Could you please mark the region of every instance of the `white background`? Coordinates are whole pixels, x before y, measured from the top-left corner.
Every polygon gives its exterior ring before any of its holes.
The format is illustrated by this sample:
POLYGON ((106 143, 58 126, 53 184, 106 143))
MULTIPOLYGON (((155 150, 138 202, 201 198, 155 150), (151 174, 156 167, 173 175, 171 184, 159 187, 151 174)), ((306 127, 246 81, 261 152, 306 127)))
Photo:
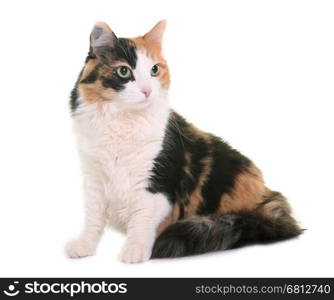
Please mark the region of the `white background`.
POLYGON ((0 96, 0 276, 128 276, 216 276, 220 277, 243 276, 334 276, 333 261, 333 235, 334 215, 333 176, 334 160, 333 156, 334 6, 332 1, 283 0, 275 1, 142 1, 29 1, 2 1, 0 9, 0 96), (252 159, 263 170, 268 187, 284 192, 289 198, 296 217, 307 231, 298 239, 265 246, 253 246, 236 250, 180 259, 151 261, 143 264, 127 265, 119 262, 117 257, 125 237, 107 230, 95 257, 71 261, 63 256, 64 243, 80 231, 83 213, 80 170, 73 136, 68 106, 69 93, 83 64, 88 48, 89 35, 94 22, 101 20, 108 22, 118 36, 130 37, 143 34, 162 18, 168 19, 164 50, 172 73, 171 103, 173 107, 201 128, 220 135, 252 159))

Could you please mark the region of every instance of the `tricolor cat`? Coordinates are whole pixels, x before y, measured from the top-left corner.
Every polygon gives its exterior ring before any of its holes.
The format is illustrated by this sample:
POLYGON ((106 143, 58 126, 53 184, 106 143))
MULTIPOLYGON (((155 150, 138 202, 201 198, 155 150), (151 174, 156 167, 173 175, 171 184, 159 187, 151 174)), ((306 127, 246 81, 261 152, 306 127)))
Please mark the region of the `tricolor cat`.
POLYGON ((125 232, 127 237, 121 257, 124 262, 133 263, 145 261, 152 258, 177 257, 233 248, 251 242, 265 242, 290 238, 299 235, 302 231, 291 215, 291 210, 284 195, 266 188, 260 171, 253 162, 216 136, 199 130, 170 108, 168 98, 170 78, 167 62, 162 55, 162 38, 166 25, 166 21, 160 21, 145 35, 134 38, 117 38, 107 24, 100 22, 95 25, 90 36, 90 48, 88 56, 71 95, 70 103, 84 177, 84 190, 86 210, 84 227, 80 236, 67 245, 66 252, 69 257, 84 257, 94 254, 106 226, 110 225, 125 232))

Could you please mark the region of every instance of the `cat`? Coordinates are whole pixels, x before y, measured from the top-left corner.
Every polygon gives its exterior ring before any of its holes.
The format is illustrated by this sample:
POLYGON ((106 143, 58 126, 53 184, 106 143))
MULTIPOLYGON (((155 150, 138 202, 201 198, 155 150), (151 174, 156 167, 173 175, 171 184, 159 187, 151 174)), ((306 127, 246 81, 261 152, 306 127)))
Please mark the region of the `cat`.
POLYGON ((66 247, 66 254, 72 258, 89 256, 94 254, 106 226, 111 226, 128 234, 120 259, 127 263, 138 263, 154 258, 178 257, 228 249, 251 243, 261 243, 291 238, 299 235, 302 230, 291 214, 290 206, 283 195, 266 187, 261 172, 254 163, 217 136, 201 131, 170 108, 168 98, 170 79, 168 65, 162 54, 162 41, 167 21, 161 20, 145 35, 134 38, 118 38, 106 23, 97 22, 90 36, 90 49, 83 68, 71 94, 70 104, 82 167, 84 180, 85 218, 83 231, 78 238, 69 242, 66 247))

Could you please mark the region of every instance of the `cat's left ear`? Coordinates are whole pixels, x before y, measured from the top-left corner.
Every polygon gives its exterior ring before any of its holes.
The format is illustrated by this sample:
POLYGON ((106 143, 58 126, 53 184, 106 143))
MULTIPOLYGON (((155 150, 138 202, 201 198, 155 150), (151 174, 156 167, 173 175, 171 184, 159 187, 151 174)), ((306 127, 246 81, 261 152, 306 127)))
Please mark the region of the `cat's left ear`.
POLYGON ((144 35, 144 39, 149 42, 161 45, 163 39, 163 35, 167 24, 166 20, 161 20, 147 33, 144 35))

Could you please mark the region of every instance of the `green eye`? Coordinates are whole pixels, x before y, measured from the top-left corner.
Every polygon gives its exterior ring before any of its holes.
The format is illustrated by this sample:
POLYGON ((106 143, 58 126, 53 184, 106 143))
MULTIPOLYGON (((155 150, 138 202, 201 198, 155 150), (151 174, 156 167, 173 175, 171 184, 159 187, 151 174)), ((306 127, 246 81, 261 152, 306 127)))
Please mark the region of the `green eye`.
POLYGON ((131 72, 129 68, 126 66, 121 66, 116 69, 116 71, 118 76, 125 79, 130 77, 131 76, 131 72))
POLYGON ((151 70, 151 76, 158 76, 160 72, 160 68, 158 64, 157 64, 153 66, 151 70))

